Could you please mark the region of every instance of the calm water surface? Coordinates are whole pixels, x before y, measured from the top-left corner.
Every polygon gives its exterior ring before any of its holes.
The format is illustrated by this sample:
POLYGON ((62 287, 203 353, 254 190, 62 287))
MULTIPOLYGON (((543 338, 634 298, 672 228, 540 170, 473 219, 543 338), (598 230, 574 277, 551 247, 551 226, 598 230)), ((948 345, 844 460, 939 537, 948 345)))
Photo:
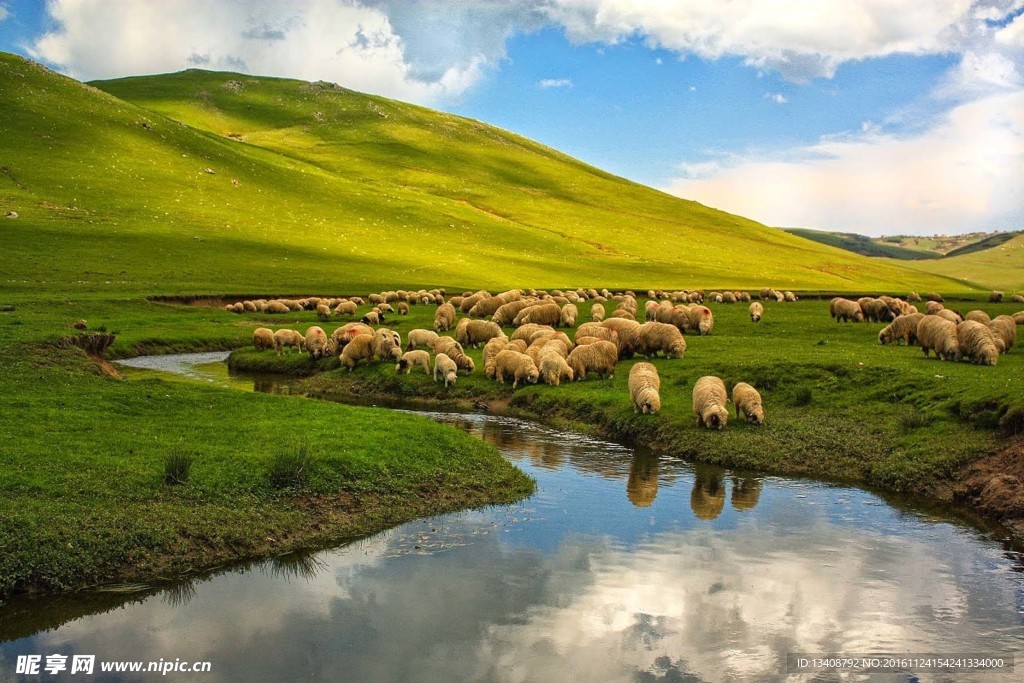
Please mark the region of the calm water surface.
MULTIPOLYGON (((785 678, 786 653, 970 653, 1008 655, 1024 651, 1024 558, 986 532, 908 506, 896 507, 863 490, 775 477, 746 476, 511 419, 477 414, 423 413, 486 440, 539 481, 537 494, 522 503, 416 521, 343 547, 238 567, 186 582, 47 599, 14 601, 0 610, 0 680, 19 680, 13 673, 17 654, 95 654, 98 660, 209 660, 213 672, 188 679, 207 681, 605 681, 760 680, 785 678)), ((197 379, 253 389, 253 379, 228 378, 219 357, 185 358, 176 369, 197 379)), ((883 680, 1021 680, 1019 674, 904 674, 883 680)), ((160 674, 120 674, 118 680, 155 680, 160 674)), ((180 361, 161 359, 163 371, 180 361)))

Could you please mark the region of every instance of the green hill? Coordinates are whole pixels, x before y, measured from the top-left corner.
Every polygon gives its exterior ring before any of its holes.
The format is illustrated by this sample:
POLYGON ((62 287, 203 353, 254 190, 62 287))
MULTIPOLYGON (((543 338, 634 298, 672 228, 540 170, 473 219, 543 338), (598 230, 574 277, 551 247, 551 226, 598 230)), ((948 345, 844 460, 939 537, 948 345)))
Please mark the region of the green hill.
POLYGON ((5 256, 4 289, 19 291, 166 293, 368 290, 385 286, 631 286, 776 287, 839 290, 948 290, 964 286, 935 276, 849 254, 618 178, 522 137, 474 121, 325 84, 200 71, 101 82, 89 87, 15 56, 0 54, 0 137, 3 141, 0 212, 17 211, 18 219, 0 219, 5 256))
POLYGON ((1018 233, 1012 239, 980 251, 972 251, 958 255, 935 260, 915 262, 910 267, 934 274, 955 279, 975 287, 986 289, 1000 289, 1008 294, 1024 292, 1024 234, 1018 233))
POLYGON ((876 238, 853 233, 836 233, 809 229, 793 228, 785 228, 786 232, 814 241, 865 256, 874 257, 886 257, 898 260, 921 260, 939 258, 940 254, 936 252, 898 246, 876 238))

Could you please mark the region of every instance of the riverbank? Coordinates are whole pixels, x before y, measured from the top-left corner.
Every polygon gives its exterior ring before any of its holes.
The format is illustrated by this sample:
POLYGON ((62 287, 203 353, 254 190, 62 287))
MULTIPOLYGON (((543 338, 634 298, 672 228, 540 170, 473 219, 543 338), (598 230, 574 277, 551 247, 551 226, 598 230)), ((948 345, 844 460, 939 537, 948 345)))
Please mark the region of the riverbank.
POLYGON ((319 547, 370 534, 418 517, 517 500, 532 493, 534 482, 481 441, 418 416, 240 391, 154 377, 125 381, 108 365, 73 346, 47 342, 23 344, 4 339, 0 346, 6 363, 0 382, 5 399, 0 504, 0 596, 16 593, 75 590, 112 582, 158 581, 229 562, 319 547), (166 483, 168 463, 174 457, 192 464, 179 483, 166 483))

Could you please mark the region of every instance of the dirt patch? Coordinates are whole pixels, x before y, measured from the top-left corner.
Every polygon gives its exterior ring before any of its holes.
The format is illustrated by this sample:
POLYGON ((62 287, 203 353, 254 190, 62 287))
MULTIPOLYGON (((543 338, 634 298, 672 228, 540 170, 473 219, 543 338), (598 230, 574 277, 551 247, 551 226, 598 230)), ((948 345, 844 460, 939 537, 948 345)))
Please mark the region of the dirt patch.
POLYGON ((964 467, 954 475, 950 491, 951 497, 955 500, 967 503, 981 512, 1007 522, 1014 522, 1015 527, 1024 525, 1024 437, 1014 439, 998 452, 980 459, 964 467))
POLYGON ((90 357, 97 367, 102 375, 115 379, 122 380, 124 379, 124 375, 111 363, 102 357, 94 355, 90 357))

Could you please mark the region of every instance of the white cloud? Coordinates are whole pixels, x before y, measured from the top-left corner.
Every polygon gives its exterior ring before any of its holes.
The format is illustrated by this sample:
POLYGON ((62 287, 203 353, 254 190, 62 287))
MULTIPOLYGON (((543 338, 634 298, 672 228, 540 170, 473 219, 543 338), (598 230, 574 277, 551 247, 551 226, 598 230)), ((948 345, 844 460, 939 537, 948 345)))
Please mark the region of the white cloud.
POLYGON ((998 31, 995 37, 996 42, 1002 45, 1019 48, 1024 48, 1024 13, 1016 17, 1013 21, 998 31))
POLYGON ((971 23, 977 21, 972 15, 973 0, 815 0, 745 0, 674 3, 657 0, 552 0, 546 12, 564 26, 570 38, 578 42, 615 43, 639 35, 652 46, 714 60, 729 55, 742 57, 748 65, 777 71, 790 80, 801 81, 816 77, 831 77, 842 62, 896 54, 938 54, 957 50, 971 23))
POLYGON ((955 106, 922 132, 907 136, 886 134, 869 122, 856 134, 826 138, 817 143, 772 155, 750 154, 679 167, 684 176, 671 181, 665 191, 776 226, 800 226, 874 234, 960 232, 970 229, 1018 228, 1024 226, 1024 191, 1019 180, 1024 177, 1024 89, 955 106))
POLYGON ((789 101, 785 96, 780 93, 764 93, 764 99, 768 99, 777 104, 785 104, 789 101))
POLYGON ((172 3, 141 3, 134 0, 110 0, 100 3, 77 0, 52 0, 46 8, 59 27, 39 38, 32 47, 32 56, 60 66, 71 75, 84 80, 179 70, 190 66, 314 80, 332 80, 352 88, 420 102, 456 97, 481 79, 488 63, 487 55, 467 54, 422 78, 405 57, 406 43, 396 32, 388 16, 381 9, 333 0, 311 0, 298 4, 261 0, 255 2, 184 0, 172 3))
POLYGON ((538 82, 538 86, 543 89, 560 88, 571 88, 573 84, 572 80, 567 78, 552 79, 543 79, 538 82))
POLYGON ((0 22, 4 21, 9 16, 9 12, 4 5, 0 5, 0 22))

